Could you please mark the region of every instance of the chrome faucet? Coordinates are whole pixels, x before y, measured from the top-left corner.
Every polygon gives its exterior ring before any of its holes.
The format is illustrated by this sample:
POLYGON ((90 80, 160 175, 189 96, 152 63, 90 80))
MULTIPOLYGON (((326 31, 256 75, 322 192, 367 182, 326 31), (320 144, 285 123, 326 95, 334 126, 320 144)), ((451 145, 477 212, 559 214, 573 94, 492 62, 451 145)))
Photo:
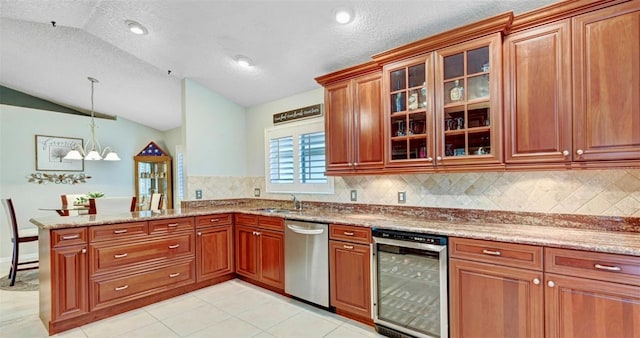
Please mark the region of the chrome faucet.
POLYGON ((291 194, 292 197, 293 207, 294 210, 302 210, 302 201, 297 201, 295 194, 291 194))

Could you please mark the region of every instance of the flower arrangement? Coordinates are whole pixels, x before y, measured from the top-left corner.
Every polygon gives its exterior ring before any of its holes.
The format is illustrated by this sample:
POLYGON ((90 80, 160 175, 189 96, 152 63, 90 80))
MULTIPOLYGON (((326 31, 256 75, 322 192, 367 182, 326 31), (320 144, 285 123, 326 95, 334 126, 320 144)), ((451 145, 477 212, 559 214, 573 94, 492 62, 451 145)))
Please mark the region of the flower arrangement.
POLYGON ((74 205, 86 205, 89 203, 89 199, 92 198, 99 198, 104 196, 104 193, 100 192, 90 192, 85 195, 86 196, 81 196, 77 198, 74 202, 74 205))

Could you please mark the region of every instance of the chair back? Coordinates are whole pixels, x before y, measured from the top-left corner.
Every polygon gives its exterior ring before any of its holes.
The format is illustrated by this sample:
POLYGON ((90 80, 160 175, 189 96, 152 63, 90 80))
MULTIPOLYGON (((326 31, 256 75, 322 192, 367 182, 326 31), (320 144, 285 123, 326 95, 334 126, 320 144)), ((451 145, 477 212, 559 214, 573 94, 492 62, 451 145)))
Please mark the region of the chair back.
MULTIPOLYGON (((86 199, 86 194, 63 194, 62 196, 61 194, 61 198, 63 209, 69 207, 73 206, 76 200, 81 197, 85 197, 86 199)), ((85 210, 79 211, 81 210, 62 210, 63 216, 74 216, 80 214, 86 214, 89 213, 85 210)))
POLYGON ((11 236, 13 242, 18 238, 18 225, 14 207, 13 203, 11 198, 7 198, 2 200, 3 207, 8 221, 11 229, 11 236))
POLYGON ((154 211, 158 211, 163 208, 162 207, 163 199, 163 194, 159 193, 153 193, 151 196, 149 210, 154 211))
POLYGON ((137 198, 135 197, 105 197, 93 199, 90 199, 90 205, 95 204, 95 214, 113 214, 118 213, 131 212, 135 211, 137 198))

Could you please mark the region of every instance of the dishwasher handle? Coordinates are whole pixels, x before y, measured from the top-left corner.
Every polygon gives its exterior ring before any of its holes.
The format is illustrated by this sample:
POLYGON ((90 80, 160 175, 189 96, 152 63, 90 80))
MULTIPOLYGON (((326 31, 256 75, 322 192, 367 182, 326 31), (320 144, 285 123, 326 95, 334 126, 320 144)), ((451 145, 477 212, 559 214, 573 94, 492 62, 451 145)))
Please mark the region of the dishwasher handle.
POLYGON ((299 234, 310 235, 318 235, 323 234, 324 230, 323 228, 315 229, 307 229, 301 228, 291 224, 287 224, 287 227, 294 232, 299 234))

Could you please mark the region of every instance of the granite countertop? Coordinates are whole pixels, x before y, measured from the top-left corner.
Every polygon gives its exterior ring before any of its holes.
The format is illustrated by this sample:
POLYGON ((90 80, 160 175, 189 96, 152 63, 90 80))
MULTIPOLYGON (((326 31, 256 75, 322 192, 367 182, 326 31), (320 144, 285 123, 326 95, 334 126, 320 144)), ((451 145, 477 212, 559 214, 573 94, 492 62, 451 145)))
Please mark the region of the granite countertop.
POLYGON ((106 215, 85 215, 65 217, 54 216, 29 220, 42 229, 54 229, 84 226, 93 226, 138 221, 146 221, 172 218, 237 212, 315 222, 340 224, 408 231, 456 237, 460 237, 563 248, 585 250, 608 253, 631 255, 640 257, 640 232, 628 231, 608 231, 571 227, 534 225, 510 222, 498 222, 490 217, 488 222, 478 217, 466 220, 455 219, 447 220, 433 220, 422 215, 412 215, 365 211, 321 209, 312 209, 282 213, 259 211, 255 206, 229 205, 176 209, 157 212, 148 211, 106 215))

